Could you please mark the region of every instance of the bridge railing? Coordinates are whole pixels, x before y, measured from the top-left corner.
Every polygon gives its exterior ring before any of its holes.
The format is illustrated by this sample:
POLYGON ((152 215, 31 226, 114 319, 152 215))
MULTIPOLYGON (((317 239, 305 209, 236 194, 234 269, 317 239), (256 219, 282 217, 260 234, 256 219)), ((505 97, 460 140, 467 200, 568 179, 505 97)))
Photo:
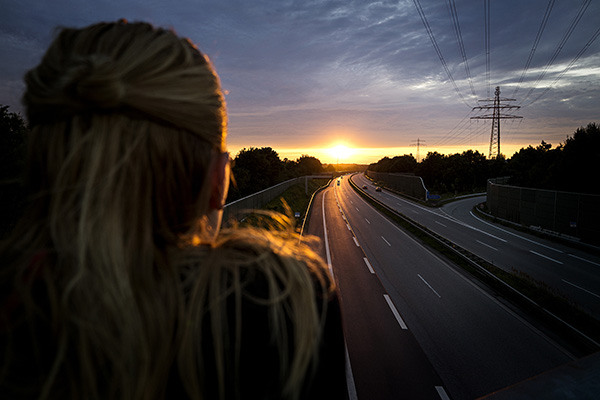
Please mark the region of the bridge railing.
POLYGON ((312 175, 293 178, 245 197, 226 204, 223 211, 223 221, 227 221, 233 218, 236 219, 240 219, 252 212, 252 210, 260 209, 272 200, 294 185, 304 182, 306 192, 308 179, 319 178, 330 178, 332 174, 326 175, 320 174, 322 175, 312 175))

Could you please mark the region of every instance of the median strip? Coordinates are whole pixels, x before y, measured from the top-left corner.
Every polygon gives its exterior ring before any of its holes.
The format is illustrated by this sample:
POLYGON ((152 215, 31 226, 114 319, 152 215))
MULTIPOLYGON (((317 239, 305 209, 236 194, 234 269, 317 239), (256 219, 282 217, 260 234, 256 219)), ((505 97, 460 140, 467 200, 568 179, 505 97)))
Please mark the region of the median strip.
MULTIPOLYGON (((488 286, 495 295, 501 296, 508 300, 525 312, 538 323, 549 329, 556 335, 562 339, 563 343, 569 346, 571 352, 576 351, 579 357, 600 350, 600 321, 595 319, 559 295, 548 290, 543 283, 534 281, 529 277, 515 270, 511 272, 505 271, 438 234, 371 196, 359 188, 349 177, 349 182, 355 191, 374 207, 404 230, 420 240, 421 242, 445 257, 488 286)), ((552 250, 562 253, 560 250, 552 250)))

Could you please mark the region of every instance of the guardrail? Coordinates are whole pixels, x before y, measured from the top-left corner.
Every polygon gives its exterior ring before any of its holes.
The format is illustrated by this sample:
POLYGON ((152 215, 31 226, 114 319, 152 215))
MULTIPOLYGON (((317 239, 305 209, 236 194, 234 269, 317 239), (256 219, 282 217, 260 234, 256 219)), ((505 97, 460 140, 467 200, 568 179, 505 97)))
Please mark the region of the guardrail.
POLYGON ((330 179, 326 184, 320 187, 316 190, 313 193, 309 201, 306 212, 305 213, 300 233, 300 241, 304 233, 305 229, 309 229, 308 228, 309 223, 307 221, 309 220, 309 216, 314 198, 316 195, 318 193, 330 185, 333 179, 330 179))
POLYGON ((351 185, 356 192, 363 197, 386 212, 400 219, 429 238, 440 244, 445 248, 467 263, 476 270, 480 277, 484 277, 483 281, 498 290, 502 291, 506 295, 508 291, 507 299, 512 301, 521 307, 528 306, 544 316, 542 320, 546 321, 550 320, 553 326, 559 325, 565 330, 569 331, 568 339, 573 340, 575 336, 582 345, 578 346, 580 350, 585 349, 585 352, 596 351, 600 349, 600 344, 595 340, 574 326, 547 309, 512 286, 497 276, 488 269, 493 268, 498 268, 491 263, 465 249, 448 239, 434 232, 403 214, 381 202, 365 191, 358 187, 350 176, 349 180, 351 185))

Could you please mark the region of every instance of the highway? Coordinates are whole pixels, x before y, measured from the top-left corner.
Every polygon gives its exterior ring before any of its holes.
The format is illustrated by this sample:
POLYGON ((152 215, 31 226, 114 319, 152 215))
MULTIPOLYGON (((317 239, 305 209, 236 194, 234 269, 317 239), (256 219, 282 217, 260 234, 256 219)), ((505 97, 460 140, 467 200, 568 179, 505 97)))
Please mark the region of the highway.
POLYGON ((375 186, 363 175, 355 175, 353 179, 360 187, 366 185, 370 194, 390 207, 400 212, 498 267, 510 272, 514 270, 527 274, 537 281, 544 282, 560 294, 573 301, 596 319, 600 319, 600 256, 502 226, 488 222, 478 217, 471 211, 474 206, 485 201, 485 196, 456 201, 437 209, 424 207, 387 191, 375 192, 375 186))
POLYGON ((340 291, 345 332, 351 370, 351 398, 366 399, 422 398, 443 399, 474 399, 561 365, 574 357, 457 269, 426 249, 365 202, 350 186, 345 178, 316 195, 312 208, 308 233, 322 237, 321 253, 331 267, 340 291))

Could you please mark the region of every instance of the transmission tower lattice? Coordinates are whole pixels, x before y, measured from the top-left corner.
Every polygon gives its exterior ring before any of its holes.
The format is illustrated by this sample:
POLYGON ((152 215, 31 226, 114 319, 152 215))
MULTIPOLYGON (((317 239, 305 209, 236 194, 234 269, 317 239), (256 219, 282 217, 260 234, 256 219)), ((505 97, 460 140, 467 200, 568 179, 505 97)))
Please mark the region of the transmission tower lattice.
POLYGON ((409 145, 412 147, 415 146, 417 147, 417 158, 416 156, 417 162, 420 162, 420 147, 424 147, 427 145, 423 143, 426 141, 419 139, 415 140, 417 141, 413 140, 412 142, 417 142, 409 145))
POLYGON ((494 99, 478 100, 481 102, 487 102, 492 104, 473 107, 473 110, 481 110, 492 111, 492 113, 471 117, 471 119, 492 119, 492 124, 490 141, 489 154, 489 159, 496 158, 500 153, 500 119, 511 119, 524 118, 521 116, 517 116, 503 113, 503 112, 521 108, 519 106, 501 103, 504 102, 517 101, 514 99, 504 98, 500 98, 500 88, 498 85, 495 89, 495 95, 494 99))

